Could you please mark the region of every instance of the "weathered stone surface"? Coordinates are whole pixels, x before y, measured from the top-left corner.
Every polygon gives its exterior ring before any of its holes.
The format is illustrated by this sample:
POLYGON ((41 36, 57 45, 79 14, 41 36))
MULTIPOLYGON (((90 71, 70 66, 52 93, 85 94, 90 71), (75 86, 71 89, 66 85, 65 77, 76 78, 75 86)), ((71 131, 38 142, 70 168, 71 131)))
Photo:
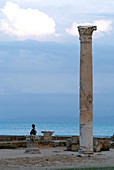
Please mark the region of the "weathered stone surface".
POLYGON ((98 145, 93 147, 94 152, 100 152, 102 147, 102 144, 98 144, 98 145))
POLYGON ((45 141, 49 141, 52 140, 52 134, 55 132, 53 131, 41 131, 42 134, 43 132, 44 138, 45 141))
POLYGON ((93 82, 92 63, 92 34, 95 29, 96 31, 96 26, 79 26, 78 29, 80 37, 80 148, 79 153, 82 154, 93 154, 93 82))
POLYGON ((71 139, 67 139, 66 145, 67 149, 65 150, 72 151, 78 151, 79 149, 79 137, 77 136, 72 136, 71 139))
POLYGON ((62 140, 54 140, 56 141, 52 141, 52 145, 53 147, 62 146, 66 146, 66 141, 62 140))
POLYGON ((0 142, 5 141, 25 141, 26 139, 26 137, 24 136, 19 136, 15 135, 17 136, 13 135, 0 135, 0 142))
POLYGON ((77 136, 73 136, 71 137, 72 143, 73 144, 79 144, 79 137, 77 136))
POLYGON ((7 149, 12 148, 26 147, 27 145, 26 146, 26 141, 10 141, 8 142, 0 142, 0 149, 9 148, 7 149))
POLYGON ((67 139, 66 144, 67 150, 71 150, 72 142, 72 140, 71 139, 67 139))
POLYGON ((102 146, 101 151, 105 151, 110 149, 111 146, 109 141, 105 140, 102 142, 102 146))
POLYGON ((30 136, 26 136, 27 146, 26 151, 25 149, 25 153, 30 153, 35 154, 36 153, 40 153, 40 151, 38 147, 38 143, 39 137, 35 135, 28 135, 30 136))
MULTIPOLYGON (((101 137, 100 139, 94 138, 93 143, 93 148, 94 152, 107 151, 108 151, 111 146, 110 142, 112 141, 110 141, 105 139, 104 141, 101 137)), ((79 147, 79 143, 78 139, 80 138, 76 137, 71 137, 71 139, 68 139, 67 142, 67 150, 72 151, 78 151, 79 147)))
POLYGON ((95 139, 93 143, 94 145, 93 150, 95 151, 93 152, 107 151, 109 150, 111 146, 109 141, 107 140, 101 140, 95 139))
MULTIPOLYGON (((38 146, 42 147, 46 145, 46 147, 51 147, 66 146, 66 142, 67 144, 67 148, 68 146, 69 150, 72 150, 72 145, 75 144, 79 146, 79 136, 74 136, 70 137, 64 136, 52 136, 52 140, 50 141, 46 141, 44 140, 44 136, 39 135, 38 138, 39 136, 38 142, 38 146), (70 138, 70 147, 69 147, 67 139, 68 141, 70 138)), ((0 135, 0 149, 7 148, 14 148, 23 147, 27 147, 26 136, 15 136, 9 135, 11 136, 4 135, 0 135), (10 136, 10 140, 9 142, 9 138, 10 136), (7 140, 8 138, 8 142, 7 140)), ((101 144, 104 143, 103 148, 104 146, 103 150, 108 150, 108 148, 113 148, 114 148, 114 143, 112 137, 108 137, 110 138, 94 138, 93 142, 94 150, 95 152, 96 150, 96 146, 98 146, 101 142, 101 144), (108 147, 107 146, 108 143, 108 147)))
POLYGON ((73 144, 72 145, 71 150, 74 151, 78 151, 79 149, 79 145, 73 144))

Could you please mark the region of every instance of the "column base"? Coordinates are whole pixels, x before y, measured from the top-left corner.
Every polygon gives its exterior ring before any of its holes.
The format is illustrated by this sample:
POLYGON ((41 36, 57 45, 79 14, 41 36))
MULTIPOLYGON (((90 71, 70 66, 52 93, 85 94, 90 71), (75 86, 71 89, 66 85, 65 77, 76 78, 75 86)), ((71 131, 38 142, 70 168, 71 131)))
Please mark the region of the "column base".
POLYGON ((24 153, 36 154, 40 154, 41 153, 39 149, 40 148, 26 148, 24 153))
POLYGON ((78 153, 78 155, 76 156, 81 157, 89 157, 94 156, 94 152, 92 151, 85 151, 79 150, 78 153))
POLYGON ((40 154, 40 151, 38 147, 39 136, 35 135, 27 135, 26 138, 27 144, 27 148, 26 148, 24 153, 36 154, 40 154))

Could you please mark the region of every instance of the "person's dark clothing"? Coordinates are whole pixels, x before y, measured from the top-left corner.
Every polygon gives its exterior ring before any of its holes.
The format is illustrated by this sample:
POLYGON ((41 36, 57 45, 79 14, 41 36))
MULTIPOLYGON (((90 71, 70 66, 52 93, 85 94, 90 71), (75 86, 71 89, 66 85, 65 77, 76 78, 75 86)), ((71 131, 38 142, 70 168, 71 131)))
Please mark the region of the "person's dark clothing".
POLYGON ((30 135, 36 135, 37 132, 35 128, 33 128, 30 133, 30 135))

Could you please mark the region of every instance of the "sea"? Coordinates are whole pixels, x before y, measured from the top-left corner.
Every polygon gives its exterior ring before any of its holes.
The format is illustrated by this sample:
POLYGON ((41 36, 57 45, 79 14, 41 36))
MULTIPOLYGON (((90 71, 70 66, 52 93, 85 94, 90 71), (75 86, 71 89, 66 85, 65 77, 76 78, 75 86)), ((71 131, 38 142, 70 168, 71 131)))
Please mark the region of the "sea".
MULTIPOLYGON (((31 129, 31 125, 34 123, 36 126, 38 136, 39 135, 44 135, 40 132, 43 131, 55 131, 53 135, 56 136, 70 136, 79 135, 79 123, 73 122, 0 122, 0 135, 29 135, 31 129)), ((96 137, 109 137, 113 135, 114 133, 114 124, 112 123, 94 123, 93 126, 93 136, 96 137)))

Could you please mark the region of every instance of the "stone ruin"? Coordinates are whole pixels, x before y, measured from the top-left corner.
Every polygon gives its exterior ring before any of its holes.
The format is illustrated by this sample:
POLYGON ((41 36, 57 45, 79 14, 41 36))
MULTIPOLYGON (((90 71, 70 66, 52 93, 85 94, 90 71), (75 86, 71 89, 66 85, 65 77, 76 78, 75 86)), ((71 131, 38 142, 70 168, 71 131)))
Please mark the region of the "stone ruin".
POLYGON ((79 26, 78 29, 79 33, 80 45, 80 143, 79 154, 86 155, 90 155, 94 153, 93 150, 93 80, 92 55, 92 32, 98 28, 95 26, 79 26))
POLYGON ((44 140, 47 141, 51 141, 52 139, 52 134, 56 131, 41 131, 41 134, 42 132, 44 136, 44 140))
MULTIPOLYGON (((66 150, 73 151, 78 151, 80 147, 79 142, 79 136, 74 136, 70 137, 64 136, 52 136, 51 139, 47 140, 47 139, 45 140, 44 136, 36 136, 35 139, 36 139, 34 143, 33 140, 34 142, 33 136, 31 141, 30 138, 31 140, 30 136, 14 136, 0 135, 0 147, 1 149, 8 148, 19 148, 21 147, 26 148, 26 153, 31 153, 31 151, 35 151, 32 153, 39 153, 40 149, 39 148, 44 146, 53 147, 66 147, 66 150), (31 142, 33 142, 33 146, 32 144, 31 142)), ((94 152, 97 152, 105 150, 114 149, 114 134, 112 137, 104 138, 93 138, 93 148, 94 152)))
MULTIPOLYGON (((70 140, 69 138, 66 143, 67 149, 67 150, 78 151, 79 151, 79 154, 88 155, 90 155, 94 153, 94 152, 98 152, 104 150, 109 150, 110 146, 110 142, 108 140, 96 139, 93 140, 93 79, 92 60, 92 33, 98 28, 95 26, 79 26, 78 29, 80 37, 80 138, 78 137, 72 136, 70 140)), ((40 153, 38 146, 39 141, 39 137, 38 136, 30 135, 31 136, 26 136, 27 147, 25 151, 25 153, 40 153)), ((52 136, 51 136, 54 132, 50 133, 46 131, 41 131, 44 135, 44 141, 48 142, 52 142, 52 136)), ((113 141, 114 141, 114 134, 112 137, 113 141)), ((111 143, 112 146, 114 146, 114 142, 111 143)))
POLYGON ((27 148, 25 149, 25 153, 29 153, 33 154, 38 153, 39 155, 40 151, 38 146, 39 136, 35 135, 28 135, 27 137, 26 135, 27 148))
MULTIPOLYGON (((93 141, 93 151, 96 152, 105 151, 109 151, 112 146, 111 147, 111 142, 107 139, 98 138, 94 138, 93 141)), ((80 145, 79 141, 79 137, 77 136, 73 136, 69 139, 67 139, 66 146, 66 150, 69 151, 79 151, 80 145)))

